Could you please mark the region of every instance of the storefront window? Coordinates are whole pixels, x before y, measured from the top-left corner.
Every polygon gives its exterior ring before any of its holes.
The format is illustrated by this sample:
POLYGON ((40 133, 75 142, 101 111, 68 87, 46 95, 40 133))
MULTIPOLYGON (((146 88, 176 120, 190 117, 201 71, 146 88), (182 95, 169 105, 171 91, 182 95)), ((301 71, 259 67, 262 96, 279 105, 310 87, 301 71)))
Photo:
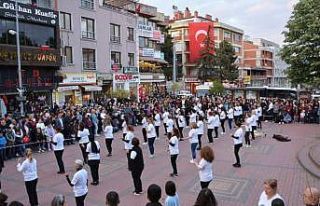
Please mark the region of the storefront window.
MULTIPOLYGON (((56 41, 55 28, 46 26, 38 25, 21 22, 19 23, 20 35, 20 43, 22 46, 26 46, 41 47, 42 45, 46 45, 52 48, 56 48, 56 41)), ((16 43, 16 39, 15 41, 16 36, 14 35, 9 34, 9 30, 15 30, 15 22, 11 20, 1 19, 0 20, 0 44, 11 44, 15 45, 16 43)))

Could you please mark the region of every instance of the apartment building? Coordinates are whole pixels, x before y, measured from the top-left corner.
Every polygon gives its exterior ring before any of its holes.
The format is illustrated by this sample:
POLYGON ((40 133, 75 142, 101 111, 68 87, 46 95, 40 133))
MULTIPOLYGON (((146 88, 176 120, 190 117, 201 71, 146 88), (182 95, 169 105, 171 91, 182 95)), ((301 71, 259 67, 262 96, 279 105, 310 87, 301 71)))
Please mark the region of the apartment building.
POLYGON ((260 38, 253 39, 248 39, 243 42, 244 56, 241 67, 239 68, 240 74, 240 78, 243 79, 243 84, 246 86, 256 87, 271 86, 275 83, 275 77, 277 77, 276 81, 282 84, 288 83, 283 79, 286 79, 284 72, 286 66, 282 63, 280 58, 277 54, 279 50, 279 45, 273 42, 260 38), (277 63, 275 66, 275 61, 277 63), (279 68, 276 70, 275 68, 279 68))
POLYGON ((178 68, 179 66, 182 71, 182 75, 177 78, 183 78, 185 83, 185 88, 190 91, 195 92, 195 88, 200 82, 198 78, 197 58, 190 58, 195 52, 199 54, 199 50, 193 51, 190 45, 194 42, 193 36, 190 36, 190 30, 192 26, 198 23, 208 23, 210 29, 212 28, 213 30, 215 46, 217 48, 220 42, 224 40, 230 42, 233 46, 238 57, 238 64, 242 61, 243 52, 242 45, 243 36, 244 32, 240 29, 221 22, 217 18, 213 19, 211 15, 200 16, 198 12, 191 13, 187 7, 184 11, 176 10, 174 13, 174 17, 171 19, 169 24, 170 28, 170 33, 173 38, 176 55, 178 68), (189 41, 192 40, 193 42, 189 41))
POLYGON ((68 0, 67 4, 64 0, 57 0, 60 14, 60 32, 61 42, 62 64, 60 74, 63 78, 55 94, 56 102, 60 104, 68 102, 76 104, 87 104, 89 100, 100 96, 104 96, 112 89, 124 89, 131 92, 131 96, 137 94, 137 86, 139 81, 138 70, 138 54, 136 37, 137 27, 137 16, 122 8, 133 1, 121 1, 121 4, 111 4, 115 1, 85 0, 68 0))
POLYGON ((16 8, 15 1, 5 0, 1 0, 0 5, 0 83, 0 94, 7 104, 9 112, 17 109, 18 101, 26 101, 43 105, 52 105, 52 92, 57 84, 56 72, 61 66, 58 24, 58 12, 54 9, 56 6, 54 1, 44 0, 18 0, 18 9, 16 8), (19 16, 20 54, 22 83, 22 89, 24 92, 24 97, 21 99, 17 99, 18 93, 18 63, 17 59, 18 55, 16 39, 17 35, 15 14, 17 9, 19 16))

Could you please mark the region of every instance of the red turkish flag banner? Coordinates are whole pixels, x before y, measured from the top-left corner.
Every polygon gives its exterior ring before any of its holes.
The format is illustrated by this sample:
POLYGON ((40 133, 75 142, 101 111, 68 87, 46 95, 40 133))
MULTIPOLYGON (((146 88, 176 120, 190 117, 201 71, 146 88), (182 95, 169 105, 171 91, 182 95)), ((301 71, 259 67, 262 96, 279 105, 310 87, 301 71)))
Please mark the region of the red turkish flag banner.
POLYGON ((209 34, 210 39, 214 42, 214 26, 213 22, 192 22, 190 23, 189 24, 189 36, 190 44, 189 42, 190 53, 190 57, 189 62, 191 63, 195 63, 200 57, 200 53, 205 47, 205 41, 209 34))

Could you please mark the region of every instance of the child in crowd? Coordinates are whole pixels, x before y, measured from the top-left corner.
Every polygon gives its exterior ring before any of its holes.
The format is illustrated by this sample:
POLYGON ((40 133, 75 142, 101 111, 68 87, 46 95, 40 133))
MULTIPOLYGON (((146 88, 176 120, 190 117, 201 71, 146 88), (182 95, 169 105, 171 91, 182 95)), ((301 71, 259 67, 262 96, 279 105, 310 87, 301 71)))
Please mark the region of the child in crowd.
POLYGON ((165 201, 165 206, 180 206, 180 203, 178 195, 176 192, 176 188, 175 183, 171 181, 167 181, 165 185, 165 191, 167 195, 167 197, 165 201))

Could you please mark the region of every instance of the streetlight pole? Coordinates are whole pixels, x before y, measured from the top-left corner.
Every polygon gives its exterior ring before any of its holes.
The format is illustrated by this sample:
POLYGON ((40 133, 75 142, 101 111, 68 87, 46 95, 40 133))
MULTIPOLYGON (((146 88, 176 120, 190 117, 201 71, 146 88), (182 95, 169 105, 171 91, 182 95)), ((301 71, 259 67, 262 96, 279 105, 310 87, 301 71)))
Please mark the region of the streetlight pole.
POLYGON ((16 16, 15 14, 16 26, 16 38, 17 54, 18 72, 18 83, 19 88, 17 89, 19 93, 19 98, 20 104, 19 102, 20 110, 20 115, 23 116, 24 116, 24 103, 23 105, 24 98, 23 100, 24 94, 22 93, 24 93, 23 89, 22 80, 21 61, 20 46, 20 42, 19 25, 18 8, 18 2, 19 1, 15 0, 15 10, 16 16))
POLYGON ((172 47, 173 51, 173 81, 175 84, 176 80, 176 75, 177 77, 176 72, 176 53, 175 44, 173 44, 173 49, 172 47))

